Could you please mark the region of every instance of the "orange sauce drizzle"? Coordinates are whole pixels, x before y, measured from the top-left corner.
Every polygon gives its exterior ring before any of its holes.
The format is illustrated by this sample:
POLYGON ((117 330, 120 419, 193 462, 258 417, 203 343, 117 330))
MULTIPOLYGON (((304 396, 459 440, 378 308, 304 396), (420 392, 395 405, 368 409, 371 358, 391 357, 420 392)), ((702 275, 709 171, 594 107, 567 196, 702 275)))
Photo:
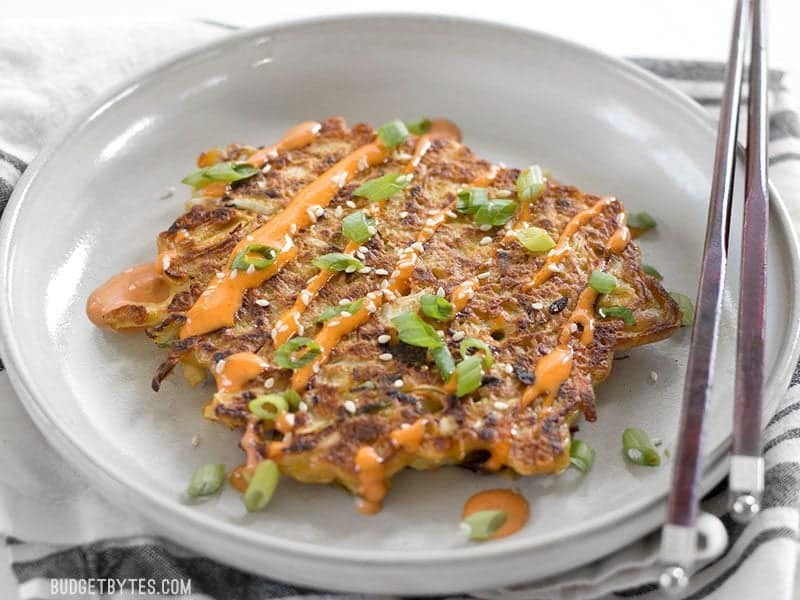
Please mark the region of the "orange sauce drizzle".
POLYGON ((426 419, 421 419, 408 427, 397 429, 391 432, 390 437, 394 444, 406 452, 413 453, 418 450, 424 438, 426 423, 426 419))
POLYGON ((221 368, 214 368, 214 374, 217 385, 218 391, 223 392, 231 392, 240 391, 246 383, 254 378, 264 371, 269 366, 262 357, 250 352, 241 352, 229 356, 223 360, 221 368))
POLYGON ((528 502, 521 494, 509 489, 490 489, 478 493, 472 496, 465 502, 462 514, 462 519, 467 517, 474 513, 487 510, 503 510, 507 516, 505 523, 488 539, 499 539, 510 535, 521 529, 526 523, 529 518, 530 510, 528 502))
POLYGON ((481 284, 477 277, 472 277, 458 284, 453 290, 450 298, 454 308, 454 314, 462 311, 467 305, 475 293, 475 289, 481 284))
POLYGON ((587 222, 600 213, 608 206, 617 200, 613 196, 601 199, 592 206, 578 213, 571 219, 562 232, 556 245, 548 254, 543 265, 534 276, 532 281, 529 285, 533 287, 540 285, 549 279, 558 269, 557 264, 565 253, 569 251, 569 242, 574 233, 587 222))
POLYGON ((229 480, 233 487, 243 493, 247 488, 253 473, 261 460, 257 450, 259 440, 256 430, 256 421, 250 419, 247 424, 245 432, 241 438, 240 445, 246 456, 246 462, 233 470, 229 476, 229 480))
POLYGON ((387 490, 384 471, 381 458, 372 446, 363 446, 358 451, 355 458, 356 470, 358 474, 358 492, 361 497, 358 504, 358 510, 364 514, 374 515, 382 509, 382 502, 387 490))
MULTIPOLYGON (((364 161, 369 167, 384 162, 390 151, 377 141, 361 147, 342 159, 298 193, 284 209, 237 244, 229 258, 227 267, 229 271, 235 256, 250 244, 261 244, 275 248, 294 247, 289 234, 304 229, 316 220, 313 210, 327 206, 341 187, 355 175, 364 161)), ((242 297, 246 289, 259 286, 280 269, 282 265, 294 256, 283 250, 270 268, 250 273, 240 271, 234 279, 223 279, 224 285, 210 285, 187 313, 187 321, 181 329, 181 339, 233 325, 235 314, 241 305, 242 297)))
POLYGON ((617 216, 619 227, 609 239, 606 247, 609 252, 616 254, 621 253, 631 241, 631 231, 627 226, 627 217, 624 211, 617 216))
POLYGON ((321 128, 321 124, 314 121, 307 121, 296 125, 289 130, 278 142, 270 146, 257 151, 248 158, 247 162, 253 166, 259 168, 263 168, 270 159, 277 157, 280 153, 303 147, 314 141, 318 134, 321 128))
MULTIPOLYGON (((86 309, 87 315, 94 324, 100 327, 116 329, 104 319, 107 315, 117 309, 130 304, 137 304, 158 303, 163 301, 169 296, 171 289, 169 282, 163 273, 162 261, 158 260, 154 263, 148 263, 130 268, 114 276, 94 291, 87 300, 86 309)), ((122 329, 124 331, 137 331, 142 328, 135 327, 122 329)))

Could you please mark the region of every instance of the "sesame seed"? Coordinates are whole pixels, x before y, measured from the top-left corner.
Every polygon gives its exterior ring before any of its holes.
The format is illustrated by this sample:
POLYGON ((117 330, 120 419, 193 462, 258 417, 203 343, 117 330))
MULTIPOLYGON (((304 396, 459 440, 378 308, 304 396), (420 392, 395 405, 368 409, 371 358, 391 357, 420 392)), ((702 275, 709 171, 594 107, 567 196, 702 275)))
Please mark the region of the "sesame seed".
POLYGON ((353 316, 351 315, 353 314, 347 311, 341 311, 340 314, 340 316, 345 318, 353 316))
POLYGON ((351 200, 347 200, 345 203, 346 206, 350 208, 355 208, 356 206, 355 202, 354 202, 351 200))
POLYGON ((453 333, 452 337, 453 341, 460 341, 464 339, 466 335, 465 332, 461 331, 457 331, 453 333))
POLYGON ((315 212, 315 214, 318 218, 323 216, 325 212, 325 209, 321 207, 318 207, 315 212))
POLYGON ((305 330, 304 326, 298 324, 298 335, 302 336, 304 334, 305 330))
POLYGON ((256 269, 254 264, 250 264, 246 270, 247 274, 251 274, 255 273, 256 269))
POLYGON ((361 171, 366 170, 369 166, 368 160, 366 155, 362 155, 358 163, 358 170, 361 171))
POLYGON ((348 171, 341 171, 332 177, 331 180, 338 185, 339 189, 343 187, 347 181, 348 175, 348 171))
POLYGON ((352 273, 356 271, 356 266, 354 265, 350 265, 345 268, 345 273, 352 273))
POLYGON ((374 226, 368 226, 367 230, 370 235, 375 235, 377 231, 377 228, 374 226))
POLYGON ((297 225, 294 223, 290 225, 290 233, 292 234, 296 234, 297 232, 297 225))
POLYGON ((368 252, 368 248, 362 245, 363 246, 359 246, 358 251, 362 253, 364 253, 368 252))
POLYGON ((490 272, 484 272, 478 275, 477 274, 477 279, 481 280, 486 279, 489 277, 490 277, 490 272))
POLYGON ((402 423, 400 426, 400 428, 406 430, 406 429, 410 429, 411 425, 408 423, 402 423))
POLYGON ((314 364, 312 367, 312 372, 315 373, 319 373, 320 369, 320 365, 318 364, 314 364))
POLYGON ((225 364, 225 359, 218 361, 215 366, 215 370, 217 374, 221 374, 223 372, 225 364))
POLYGON ((389 274, 387 270, 382 268, 379 268, 375 270, 375 274, 381 276, 385 276, 389 274))
POLYGON ((578 328, 577 324, 573 322, 574 323, 570 323, 570 327, 569 328, 572 333, 576 332, 578 329, 578 328))
POLYGON ((484 246, 489 244, 492 242, 492 238, 490 236, 486 236, 482 238, 479 243, 484 246))
POLYGON ((531 304, 531 307, 536 310, 541 310, 544 308, 544 304, 542 302, 538 302, 538 301, 531 304))
POLYGON ((396 388, 402 388, 404 384, 404 383, 403 379, 398 379, 393 382, 393 386, 396 388))
POLYGON ((408 217, 409 214, 408 211, 403 211, 399 213, 399 217, 403 219, 407 217, 408 217))
POLYGON ((351 400, 346 400, 343 404, 345 410, 351 414, 355 414, 356 410, 357 410, 356 407, 355 403, 351 400))
POLYGON ((295 415, 292 413, 284 413, 284 418, 286 423, 292 428, 295 424, 295 415))
POLYGON ((348 304, 352 301, 348 298, 341 298, 343 299, 339 300, 338 305, 343 306, 348 304))
POLYGON ((366 266, 362 268, 357 272, 364 274, 370 273, 372 270, 372 268, 368 266, 366 266))
POLYGON ((383 280, 380 285, 381 290, 385 290, 388 289, 389 285, 389 284, 388 280, 383 280))
POLYGON ((255 303, 260 306, 265 307, 269 306, 270 302, 268 300, 264 299, 258 299, 254 301, 256 302, 255 303))
POLYGON ((271 389, 274 385, 276 380, 272 377, 270 377, 264 381, 264 387, 267 389, 271 389))
POLYGON ((315 211, 313 207, 309 207, 306 211, 307 214, 312 223, 316 223, 317 219, 315 211))
POLYGON ((169 255, 164 255, 162 258, 162 266, 164 271, 168 270, 170 266, 171 262, 169 255))
POLYGON ((506 198, 510 197, 513 193, 509 190, 505 190, 501 189, 499 190, 495 190, 495 197, 498 198, 506 198))
POLYGON ((506 402, 501 401, 497 401, 494 403, 494 407, 498 410, 507 410, 509 406, 506 402))
POLYGON ((366 258, 365 254, 359 250, 359 251, 356 252, 356 256, 358 259, 363 260, 366 258))
POLYGON ((221 280, 225 278, 225 274, 222 272, 217 272, 216 274, 216 278, 221 280))
POLYGON ((650 371, 649 376, 650 380, 655 383, 656 382, 658 378, 658 374, 654 371, 650 371))
POLYGON ((305 289, 301 291, 300 298, 302 303, 307 306, 310 304, 312 297, 312 293, 309 291, 305 289))
POLYGON ((175 188, 173 187, 168 187, 165 191, 160 197, 161 201, 169 198, 173 196, 175 192, 175 188))
POLYGON ((341 218, 343 215, 343 211, 342 206, 337 206, 334 210, 334 214, 336 218, 341 218))
POLYGON ((381 353, 383 354, 379 355, 379 359, 383 361, 387 361, 392 360, 393 357, 391 353, 381 353))
POLYGON ((484 224, 479 226, 479 230, 482 231, 488 231, 493 227, 489 224, 484 224))
POLYGON ((387 334, 383 334, 378 337, 377 341, 381 344, 385 344, 389 342, 391 340, 391 336, 387 334))
POLYGON ((396 269, 391 273, 391 277, 394 278, 395 278, 399 277, 400 273, 400 271, 396 269))
POLYGON ((366 310, 371 314, 376 312, 377 308, 374 302, 370 301, 370 302, 366 304, 366 310))
POLYGON ((191 440, 191 444, 193 447, 197 447, 199 445, 200 441, 200 439, 198 435, 194 435, 191 440))
POLYGON ((445 292, 444 288, 440 286, 437 290, 437 296, 439 297, 443 297, 445 296, 445 292))
POLYGON ((248 234, 246 237, 247 241, 253 241, 254 239, 253 235, 252 234, 248 234))
POLYGON ((504 369, 505 373, 510 375, 513 374, 514 370, 512 365, 508 364, 506 364, 505 366, 504 364, 504 369))
POLYGON ((664 443, 663 442, 661 438, 653 437, 655 438, 652 438, 653 445, 657 447, 662 445, 664 443))
POLYGON ((307 404, 303 401, 301 401, 298 405, 298 410, 301 412, 307 412, 308 408, 307 404))

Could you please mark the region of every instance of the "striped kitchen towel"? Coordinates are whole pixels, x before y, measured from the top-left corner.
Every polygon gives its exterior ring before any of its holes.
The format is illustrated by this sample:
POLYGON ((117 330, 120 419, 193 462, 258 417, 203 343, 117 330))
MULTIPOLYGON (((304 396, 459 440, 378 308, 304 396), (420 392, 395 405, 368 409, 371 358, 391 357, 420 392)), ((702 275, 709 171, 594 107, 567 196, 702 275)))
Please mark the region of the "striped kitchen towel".
MULTIPOLYGON (((50 450, 21 407, 4 373, 0 373, 0 534, 5 534, 12 576, 4 585, 0 567, 0 597, 43 598, 132 598, 130 586, 122 593, 112 581, 134 582, 151 597, 238 599, 294 598, 357 598, 295 587, 239 571, 195 554, 153 534, 135 516, 122 514, 94 493, 63 461, 50 450)), ((63 120, 106 88, 167 55, 225 34, 225 30, 205 23, 162 23, 104 26, 60 23, 0 24, 0 214, 24 168, 63 120)), ((724 556, 696 572, 684 598, 733 598, 791 600, 794 593, 800 480, 800 371, 765 430, 766 488, 762 511, 749 526, 738 525, 725 514, 726 492, 724 482, 705 499, 704 509, 722 516, 732 542, 724 556)), ((491 590, 475 596, 497 600, 528 599, 656 598, 658 534, 653 534, 619 552, 561 577, 511 589, 491 590)), ((770 78, 770 161, 772 178, 788 205, 796 226, 800 224, 800 120, 789 100, 787 75, 774 71, 770 78)), ((636 59, 637 63, 686 92, 713 113, 718 111, 724 68, 720 63, 636 59)))

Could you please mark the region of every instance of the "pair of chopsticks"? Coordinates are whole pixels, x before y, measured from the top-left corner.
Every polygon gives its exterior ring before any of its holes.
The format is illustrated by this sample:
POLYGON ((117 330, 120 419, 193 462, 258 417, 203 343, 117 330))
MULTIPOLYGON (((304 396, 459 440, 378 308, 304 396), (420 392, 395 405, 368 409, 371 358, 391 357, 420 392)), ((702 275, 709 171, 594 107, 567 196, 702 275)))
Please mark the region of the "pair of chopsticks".
POLYGON ((738 0, 736 10, 718 131, 705 243, 690 350, 685 381, 678 444, 674 457, 674 467, 666 523, 662 531, 661 562, 666 568, 659 581, 663 589, 679 589, 688 584, 688 572, 698 554, 698 518, 704 419, 710 396, 726 267, 745 49, 749 41, 750 46, 746 173, 736 358, 733 440, 729 477, 732 516, 746 522, 759 512, 764 482, 764 464, 761 452, 761 423, 763 390, 768 206, 767 167, 767 74, 764 0, 738 0))

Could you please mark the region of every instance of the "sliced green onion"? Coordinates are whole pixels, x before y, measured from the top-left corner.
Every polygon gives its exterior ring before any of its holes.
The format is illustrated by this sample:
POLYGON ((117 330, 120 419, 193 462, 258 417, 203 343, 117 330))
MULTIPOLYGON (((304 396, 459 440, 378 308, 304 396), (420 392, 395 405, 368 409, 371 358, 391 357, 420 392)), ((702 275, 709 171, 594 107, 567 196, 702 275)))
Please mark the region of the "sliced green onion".
POLYGON ((364 264, 357 259, 347 254, 335 252, 316 257, 312 262, 313 265, 321 269, 326 269, 336 271, 354 272, 364 268, 364 264))
POLYGON ((410 312, 405 312, 400 314, 390 320, 397 329, 400 340, 407 344, 414 346, 427 348, 432 350, 443 346, 443 342, 434 329, 428 324, 423 321, 417 314, 410 312))
POLYGON ((613 292, 617 285, 617 279, 611 274, 597 270, 594 270, 589 277, 589 285, 598 292, 604 294, 609 294, 613 292))
POLYGON ((476 213, 478 209, 488 203, 488 192, 486 188, 471 188, 457 192, 456 211, 465 214, 472 215, 476 213))
POLYGON ((251 267, 256 270, 262 270, 272 265, 275 261, 280 251, 274 248, 260 244, 248 244, 241 252, 237 253, 232 262, 232 268, 238 270, 247 270, 251 267))
POLYGON ((403 143, 409 135, 409 131, 406 126, 402 121, 396 119, 385 124, 378 129, 378 136, 383 145, 387 148, 393 148, 403 143))
POLYGON ((416 135, 421 135, 429 132, 432 126, 432 121, 428 118, 422 118, 414 121, 406 122, 405 124, 409 132, 416 135))
POLYGON ((375 219, 367 215, 363 210, 359 210, 345 217, 342 221, 342 232, 345 237, 356 243, 360 244, 370 238, 375 231, 375 219))
POLYGON ((610 306, 606 307, 598 307, 598 314, 604 319, 611 319, 615 318, 624 320, 625 324, 631 326, 636 324, 635 318, 631 309, 626 307, 616 306, 610 306))
POLYGON ((267 459, 261 462, 256 469, 243 496, 243 501, 248 511, 253 512, 261 510, 267 506, 277 486, 279 475, 279 471, 275 462, 267 459))
POLYGON ((456 367, 457 385, 456 395, 461 397, 477 389, 481 386, 483 377, 482 362, 480 358, 475 356, 471 356, 463 359, 456 367))
POLYGON ((454 360, 447 346, 443 344, 442 346, 431 350, 431 354, 444 380, 448 381, 454 372, 456 368, 454 360))
POLYGON ((538 227, 526 227, 515 232, 516 237, 523 246, 530 251, 535 252, 543 252, 552 249, 556 244, 546 230, 538 227))
POLYGON ((482 206, 480 206, 474 216, 475 222, 480 225, 502 226, 510 221, 516 211, 517 205, 515 201, 506 199, 494 199, 482 206))
POLYGON ((363 304, 364 300, 363 298, 344 305, 339 305, 328 307, 319 314, 315 320, 317 323, 326 321, 339 316, 344 312, 348 313, 351 315, 357 313, 363 304))
POLYGON ((655 278, 656 280, 660 281, 664 280, 662 274, 656 269, 650 265, 642 264, 641 267, 643 272, 655 278))
POLYGON ((595 458, 595 453, 594 449, 584 442, 577 439, 573 439, 570 448, 570 462, 572 466, 585 473, 591 469, 595 458))
POLYGON ((462 525, 467 532, 470 540, 484 540, 488 539, 498 531, 507 520, 507 512, 500 510, 484 510, 475 512, 468 516, 462 521, 462 525))
POLYGON ((521 172, 516 181, 517 197, 523 201, 532 201, 542 195, 545 187, 545 175, 540 166, 536 165, 532 165, 521 172))
POLYGON ((622 438, 623 449, 626 457, 633 463, 644 466, 659 466, 661 461, 660 456, 647 433, 640 429, 634 428, 628 428, 623 431, 622 438))
POLYGON ((353 191, 353 196, 362 197, 366 198, 371 201, 377 201, 384 200, 389 198, 409 185, 412 180, 413 176, 409 174, 390 173, 380 177, 366 181, 353 191))
POLYGON ((289 411, 289 404, 282 394, 274 393, 275 394, 259 395, 248 403, 248 409, 250 413, 263 420, 275 420, 283 413, 289 411))
POLYGON ((423 294, 420 299, 420 303, 423 314, 434 319, 442 321, 447 320, 453 315, 453 305, 446 299, 437 295, 429 294, 423 294))
POLYGON ((632 213, 627 213, 627 223, 629 227, 644 230, 648 230, 657 226, 657 224, 653 217, 648 213, 643 211, 644 212, 632 213))
POLYGON ((192 186, 196 190, 203 188, 213 182, 224 182, 228 183, 237 181, 251 177, 259 173, 259 169, 247 163, 231 162, 221 162, 211 166, 199 169, 182 179, 182 183, 192 186))
POLYGON ((318 343, 310 338, 302 337, 295 337, 286 342, 275 352, 274 359, 276 364, 283 368, 295 369, 300 368, 314 361, 321 353, 321 349, 318 343), (301 352, 300 356, 295 358, 295 353, 301 352))
POLYGON ((213 464, 200 465, 193 473, 187 491, 188 496, 193 497, 198 497, 210 495, 215 493, 223 486, 225 475, 225 468, 223 464, 213 464))
POLYGON ((493 364, 493 357, 492 352, 488 345, 478 339, 469 337, 462 340, 459 346, 459 351, 464 358, 471 356, 470 350, 475 349, 483 352, 483 359, 482 363, 484 368, 488 370, 493 364))
POLYGON ((683 326, 691 326, 694 321, 694 308, 692 300, 687 296, 678 292, 670 292, 671 297, 673 298, 678 305, 682 315, 681 324, 683 326))

